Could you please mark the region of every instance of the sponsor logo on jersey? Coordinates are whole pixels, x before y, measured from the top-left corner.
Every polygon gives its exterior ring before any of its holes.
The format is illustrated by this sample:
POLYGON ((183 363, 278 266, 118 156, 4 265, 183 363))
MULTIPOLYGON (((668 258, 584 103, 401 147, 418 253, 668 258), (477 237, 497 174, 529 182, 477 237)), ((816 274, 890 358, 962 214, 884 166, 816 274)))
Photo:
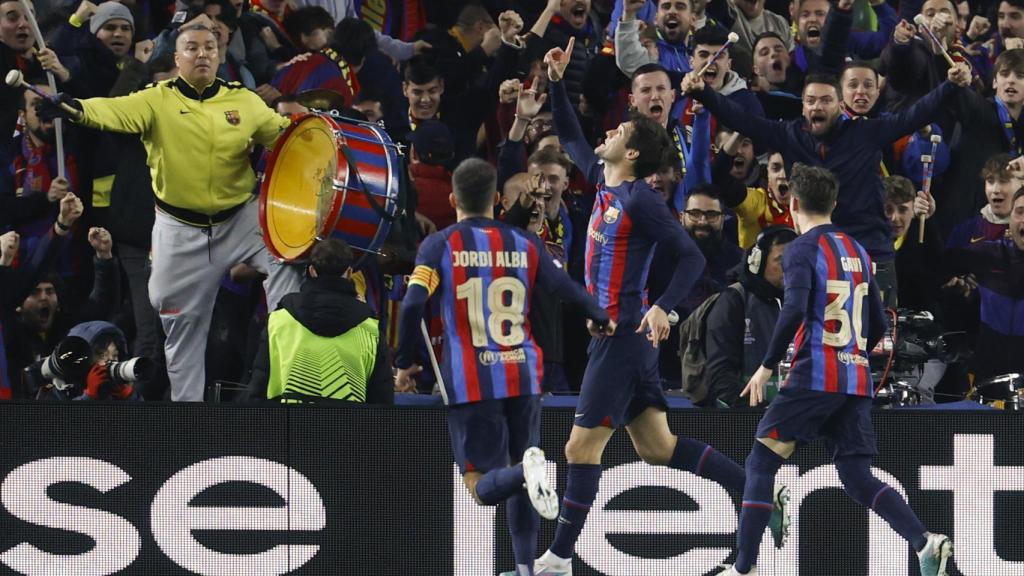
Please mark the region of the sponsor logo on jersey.
POLYGON ((500 351, 485 350, 479 353, 478 359, 483 366, 491 366, 497 364, 517 364, 526 362, 525 349, 519 348, 514 350, 500 351))

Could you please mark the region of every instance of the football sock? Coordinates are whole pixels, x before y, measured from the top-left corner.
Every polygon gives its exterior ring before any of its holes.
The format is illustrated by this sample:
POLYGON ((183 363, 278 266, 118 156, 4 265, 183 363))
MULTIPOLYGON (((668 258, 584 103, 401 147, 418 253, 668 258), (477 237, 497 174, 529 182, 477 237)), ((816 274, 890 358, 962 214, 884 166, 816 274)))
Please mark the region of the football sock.
POLYGON ((484 505, 495 505, 505 500, 523 488, 524 476, 522 463, 509 467, 496 469, 486 473, 479 480, 476 486, 477 497, 484 505))
POLYGON ((531 503, 528 494, 525 489, 521 489, 506 500, 506 506, 507 520, 513 547, 514 556, 517 568, 517 575, 533 575, 532 567, 536 557, 537 539, 540 523, 540 518, 531 503))
POLYGON ((875 478, 870 470, 871 456, 843 456, 835 459, 835 465, 848 495, 858 503, 874 511, 889 524, 892 528, 912 545, 917 552, 923 549, 927 541, 926 530, 922 523, 903 498, 890 486, 875 478))
POLYGON ((602 468, 601 464, 568 464, 567 483, 554 540, 550 548, 551 553, 561 558, 571 558, 577 540, 585 523, 586 517, 597 494, 602 468))
POLYGON ((718 482, 734 493, 742 493, 744 489, 745 475, 743 468, 710 446, 702 442, 679 436, 674 451, 668 465, 670 468, 688 471, 702 477, 718 482))
POLYGON ((775 476, 784 459, 760 442, 755 441, 751 452, 746 461, 746 480, 744 489, 737 541, 738 553, 735 565, 736 570, 742 573, 748 573, 755 564, 763 534, 770 520, 773 509, 773 492, 775 476))

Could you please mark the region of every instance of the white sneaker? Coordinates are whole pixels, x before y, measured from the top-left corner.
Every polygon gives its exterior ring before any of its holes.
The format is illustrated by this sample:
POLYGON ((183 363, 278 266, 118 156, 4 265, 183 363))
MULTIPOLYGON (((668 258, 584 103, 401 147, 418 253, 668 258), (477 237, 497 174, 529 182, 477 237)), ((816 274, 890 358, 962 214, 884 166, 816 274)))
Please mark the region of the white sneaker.
POLYGON ((953 554, 953 543, 949 537, 941 534, 928 533, 926 545, 918 554, 920 569, 922 576, 947 576, 946 567, 948 560, 953 554))
POLYGON ((556 556, 549 549, 539 558, 535 561, 534 570, 534 576, 572 576, 572 558, 564 559, 556 556))
POLYGON ((548 485, 546 474, 546 459, 543 451, 537 447, 530 447, 525 451, 522 461, 525 483, 531 503, 541 517, 550 520, 555 519, 558 515, 558 499, 555 490, 548 485))
POLYGON ((728 566, 725 571, 718 573, 717 576, 757 576, 758 572, 756 566, 751 567, 750 571, 746 573, 742 573, 738 572, 734 566, 728 566))

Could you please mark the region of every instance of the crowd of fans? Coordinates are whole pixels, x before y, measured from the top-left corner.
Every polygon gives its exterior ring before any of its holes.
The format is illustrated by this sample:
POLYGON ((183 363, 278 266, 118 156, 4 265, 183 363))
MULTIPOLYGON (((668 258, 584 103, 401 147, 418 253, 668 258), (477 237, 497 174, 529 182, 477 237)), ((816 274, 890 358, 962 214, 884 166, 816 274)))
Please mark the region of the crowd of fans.
MULTIPOLYGON (((187 371, 191 388, 213 389, 219 381, 243 383, 239 398, 280 397, 283 347, 274 342, 296 328, 271 321, 278 307, 312 332, 332 339, 375 322, 380 336, 366 339, 361 392, 342 385, 320 395, 387 402, 387 356, 396 344, 397 312, 420 239, 455 222, 450 179, 456 163, 475 155, 496 164, 501 201, 495 215, 537 233, 568 275, 582 283, 595 181, 572 163, 573 150, 589 150, 630 113, 651 117, 665 127, 677 150, 672 162, 649 178, 708 261, 701 279, 676 311, 685 328, 661 347, 661 375, 666 389, 682 389, 703 407, 730 407, 767 346, 782 299, 782 252, 793 237, 787 174, 794 162, 828 167, 841 181, 835 221, 869 250, 888 306, 931 312, 946 331, 967 333, 974 357, 923 361, 918 388, 925 401, 960 398, 973 381, 1024 369, 1024 160, 1024 4, 1024 0, 837 0, 502 0, 466 1, 243 0, 38 2, 33 8, 47 46, 39 49, 23 2, 0 0, 0 61, 4 74, 15 69, 37 90, 0 86, 0 332, 0 399, 167 399, 187 371), (156 304, 167 286, 164 277, 149 281, 154 222, 173 208, 164 206, 145 129, 110 131, 45 115, 42 94, 63 93, 62 102, 122 96, 177 77, 175 46, 184 30, 205 28, 216 36, 217 77, 260 98, 282 116, 316 109, 379 124, 404 150, 400 215, 380 253, 366 254, 333 244, 321 250, 321 263, 291 267, 308 278, 300 295, 268 299, 260 282, 269 269, 245 259, 227 263, 212 305, 204 363, 201 345, 187 348, 197 371, 167 370, 171 352, 181 355, 181 337, 156 304), (69 335, 89 342, 84 366, 66 381, 39 369, 69 335), (152 369, 125 383, 97 366, 132 357, 152 359, 152 369), (679 358, 688 346, 699 345, 703 369, 694 375, 679 358), (552 49, 569 60, 562 78, 549 77, 552 49), (569 110, 551 92, 556 86, 568 95, 569 110), (716 58, 732 31, 739 38, 716 58)), ((589 340, 583 312, 543 297, 530 310, 533 333, 544 352, 545 390, 571 393, 580 383, 589 340)), ((656 251, 649 266, 648 297, 654 302, 670 281, 671 257, 656 251)), ((255 143, 249 151, 252 172, 263 170, 266 150, 255 143)), ((431 392, 433 375, 421 373, 418 391, 431 392)), ((440 318, 427 323, 437 352, 440 318)))

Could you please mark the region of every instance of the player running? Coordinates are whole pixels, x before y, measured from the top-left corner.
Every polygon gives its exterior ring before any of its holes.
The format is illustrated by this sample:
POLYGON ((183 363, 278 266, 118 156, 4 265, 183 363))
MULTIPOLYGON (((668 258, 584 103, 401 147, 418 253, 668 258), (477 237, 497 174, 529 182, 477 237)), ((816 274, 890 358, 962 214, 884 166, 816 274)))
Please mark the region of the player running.
POLYGON ((943 576, 954 546, 947 536, 929 533, 898 492, 871 475, 870 466, 877 449, 870 413, 874 391, 867 355, 883 336, 887 325, 870 258, 863 247, 832 224, 831 215, 836 204, 838 181, 827 169, 796 164, 792 172, 790 209, 800 236, 788 246, 784 256, 785 291, 784 304, 763 364, 750 380, 740 396, 750 396, 750 405, 757 405, 763 397, 765 384, 793 340, 795 349, 791 372, 779 393, 761 419, 751 453, 746 460, 746 481, 739 527, 737 561, 721 575, 757 574, 756 561, 762 534, 770 519, 773 480, 782 463, 801 445, 823 436, 845 490, 855 501, 874 511, 917 550, 922 576, 943 576))
POLYGON ((496 193, 495 168, 480 159, 469 159, 461 163, 452 176, 457 223, 427 237, 421 244, 400 317, 400 344, 395 364, 399 368, 396 383, 399 390, 414 390, 412 377, 422 369, 415 362, 424 308, 430 295, 439 298, 445 332, 442 375, 448 402, 448 427, 454 455, 468 491, 480 505, 494 505, 507 500, 507 515, 518 576, 531 576, 539 525, 538 513, 549 520, 557 517, 557 495, 547 484, 544 453, 539 447, 541 385, 544 355, 533 339, 527 318, 536 288, 585 308, 596 334, 612 334, 615 326, 603 309, 551 259, 537 235, 492 219, 496 193))
MULTIPOLYGON (((607 138, 596 150, 589 147, 578 124, 562 79, 574 43, 571 38, 565 51, 557 47, 546 54, 553 116, 559 139, 588 180, 600 184, 587 231, 585 274, 586 286, 617 324, 616 334, 597 337, 592 341, 573 428, 565 450, 568 466, 566 489, 553 544, 534 566, 538 576, 571 576, 573 550, 598 491, 602 454, 615 429, 625 426, 640 457, 647 463, 684 470, 720 483, 737 494, 742 492, 745 478, 743 468, 701 441, 674 436, 668 426, 666 412, 667 405, 658 373, 658 344, 668 336, 670 326, 667 315, 690 289, 704 268, 704 258, 661 198, 643 179, 674 160, 675 148, 664 127, 649 117, 637 115, 607 133, 607 138), (646 279, 656 243, 667 243, 678 261, 670 284, 658 301, 649 307, 646 301, 646 279)), ((780 508, 775 525, 781 546, 784 511, 780 508)))

